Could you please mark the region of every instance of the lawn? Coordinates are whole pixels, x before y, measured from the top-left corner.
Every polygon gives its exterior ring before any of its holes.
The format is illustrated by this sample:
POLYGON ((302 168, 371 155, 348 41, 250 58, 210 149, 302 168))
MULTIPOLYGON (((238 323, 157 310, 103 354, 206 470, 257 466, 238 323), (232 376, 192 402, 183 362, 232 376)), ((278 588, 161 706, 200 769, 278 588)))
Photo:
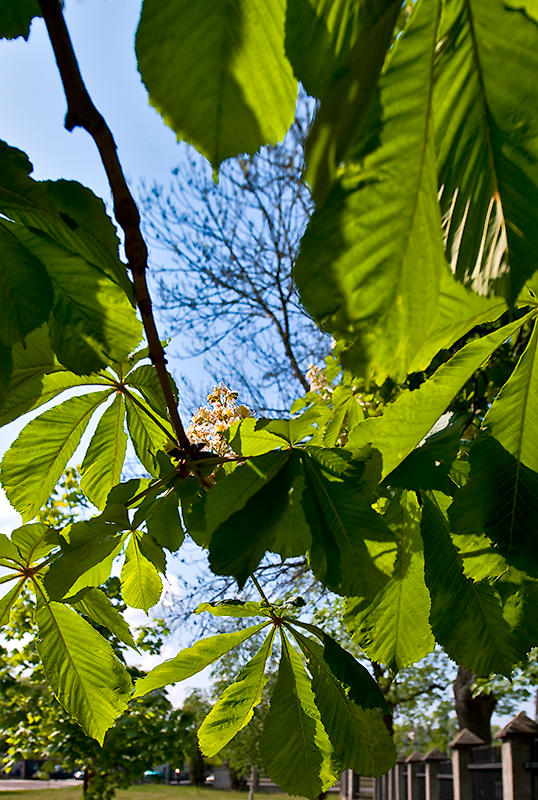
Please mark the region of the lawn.
MULTIPOLYGON (((144 785, 134 786, 127 790, 118 790, 114 800, 247 800, 248 796, 247 792, 221 791, 205 788, 200 788, 188 786, 173 786, 151 785, 144 785)), ((51 789, 41 788, 29 791, 23 790, 0 792, 0 800, 7 798, 26 798, 38 800, 46 794, 48 800, 79 800, 82 796, 82 791, 80 787, 70 788, 51 789)), ((284 800, 288 795, 274 793, 268 794, 256 794, 256 798, 263 798, 267 800, 284 800)))

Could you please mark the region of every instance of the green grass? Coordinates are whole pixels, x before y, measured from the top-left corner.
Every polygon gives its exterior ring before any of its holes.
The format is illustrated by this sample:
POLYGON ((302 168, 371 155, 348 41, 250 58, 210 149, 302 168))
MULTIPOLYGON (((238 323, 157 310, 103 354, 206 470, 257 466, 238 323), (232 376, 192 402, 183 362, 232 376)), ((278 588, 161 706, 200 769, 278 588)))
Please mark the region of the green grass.
MULTIPOLYGON (((200 788, 188 786, 169 786, 144 784, 144 785, 134 786, 127 790, 118 790, 114 800, 247 800, 248 796, 247 792, 227 791, 220 791, 209 788, 200 788)), ((43 787, 35 790, 0 791, 0 800, 7 798, 32 798, 38 800, 46 795, 48 800, 79 800, 82 796, 82 790, 78 787, 74 787, 55 789, 47 789, 43 787)), ((266 800, 284 800, 288 795, 267 793, 255 795, 266 800)))

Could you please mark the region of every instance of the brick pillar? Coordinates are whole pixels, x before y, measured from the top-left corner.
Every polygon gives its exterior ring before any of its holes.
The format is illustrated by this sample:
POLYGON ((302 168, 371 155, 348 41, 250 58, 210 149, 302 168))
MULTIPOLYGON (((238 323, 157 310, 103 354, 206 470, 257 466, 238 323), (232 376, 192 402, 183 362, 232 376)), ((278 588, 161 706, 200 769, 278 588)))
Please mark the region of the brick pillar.
POLYGON ((538 724, 521 712, 494 736, 502 741, 502 764, 503 800, 533 800, 532 779, 532 772, 524 766, 530 759, 530 747, 532 739, 538 735, 538 724))
POLYGON ((471 762, 471 752, 473 747, 485 744, 484 741, 466 728, 465 728, 449 743, 452 750, 453 790, 453 794, 454 800, 473 800, 472 795, 472 788, 471 773, 468 767, 471 762))

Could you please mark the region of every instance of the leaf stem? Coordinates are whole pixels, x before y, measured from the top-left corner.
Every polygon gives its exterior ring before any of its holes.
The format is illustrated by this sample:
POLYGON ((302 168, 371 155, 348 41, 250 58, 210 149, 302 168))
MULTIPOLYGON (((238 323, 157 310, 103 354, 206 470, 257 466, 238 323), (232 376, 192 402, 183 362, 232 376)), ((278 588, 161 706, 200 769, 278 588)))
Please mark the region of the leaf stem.
POLYGON ((139 211, 127 184, 117 153, 117 147, 111 131, 103 117, 93 103, 82 78, 59 0, 37 0, 46 25, 60 75, 67 103, 67 110, 64 126, 70 132, 76 127, 82 127, 92 136, 99 152, 112 194, 115 216, 124 233, 124 247, 128 265, 133 277, 134 292, 141 315, 152 363, 156 370, 179 449, 188 455, 191 446, 180 418, 166 364, 166 358, 156 326, 146 276, 148 264, 148 253, 146 244, 141 232, 139 211))
POLYGON ((271 605, 263 590, 254 573, 251 573, 250 576, 254 584, 260 595, 264 601, 268 606, 272 606, 271 605))

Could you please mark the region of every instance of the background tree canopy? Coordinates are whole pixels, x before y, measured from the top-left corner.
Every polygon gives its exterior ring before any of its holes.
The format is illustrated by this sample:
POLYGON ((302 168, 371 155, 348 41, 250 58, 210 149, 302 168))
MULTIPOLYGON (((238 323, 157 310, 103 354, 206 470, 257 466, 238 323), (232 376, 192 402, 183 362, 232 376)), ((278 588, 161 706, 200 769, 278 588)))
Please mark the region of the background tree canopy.
MULTIPOLYGON (((199 745, 206 756, 219 752, 248 724, 262 697, 272 656, 280 661, 260 739, 260 759, 283 790, 315 799, 343 768, 379 776, 395 761, 395 749, 384 721, 388 701, 370 673, 317 622, 303 600, 268 597, 258 578, 269 556, 285 565, 298 559, 320 585, 343 598, 345 623, 360 651, 395 674, 441 646, 462 669, 477 676, 510 675, 538 642, 536 529, 538 486, 537 350, 538 112, 536 89, 538 26, 534 4, 504 0, 346 0, 241 0, 226 10, 220 3, 144 0, 135 44, 139 68, 151 102, 179 137, 197 147, 218 176, 223 161, 239 155, 248 184, 251 155, 283 139, 294 121, 298 84, 317 102, 305 144, 305 168, 294 198, 312 212, 296 256, 293 242, 280 262, 258 260, 273 288, 264 296, 237 264, 225 302, 233 309, 242 293, 278 329, 290 373, 305 390, 307 353, 300 332, 310 319, 335 341, 319 391, 307 391, 284 416, 255 418, 247 408, 223 425, 210 446, 185 429, 155 318, 147 281, 148 253, 136 204, 125 180, 112 133, 85 88, 58 0, 40 0, 16 5, 0 1, 0 36, 27 36, 34 16, 44 18, 67 100, 66 129, 84 128, 94 139, 109 181, 122 243, 102 201, 77 182, 35 180, 28 157, 12 143, 0 144, 1 424, 37 410, 2 459, 0 481, 24 525, 0 540, 2 625, 30 595, 37 646, 45 678, 62 706, 99 743, 130 701, 191 676, 262 631, 261 645, 222 693, 199 729, 199 745), (199 613, 245 620, 246 626, 199 640, 135 681, 94 622, 128 639, 121 615, 98 589, 117 569, 125 604, 147 611, 159 600, 170 554, 179 551, 186 535, 206 551, 212 573, 258 589, 259 600, 200 598, 199 613), (90 424, 96 425, 82 458, 82 489, 96 513, 66 525, 36 520, 90 424), (121 481, 128 440, 140 462, 134 477, 121 481), (291 328, 290 307, 301 323, 291 328)), ((212 321, 211 282, 227 280, 224 266, 213 263, 183 277, 178 296, 181 306, 202 286, 201 303, 212 321)), ((259 370, 263 351, 263 322, 253 328, 252 354, 259 370)), ((213 223, 224 248, 234 239, 217 216, 213 223)), ((269 231, 274 220, 254 195, 269 231)), ((216 343, 213 330, 200 338, 202 348, 216 343)), ((274 350, 264 374, 276 371, 274 350)))

